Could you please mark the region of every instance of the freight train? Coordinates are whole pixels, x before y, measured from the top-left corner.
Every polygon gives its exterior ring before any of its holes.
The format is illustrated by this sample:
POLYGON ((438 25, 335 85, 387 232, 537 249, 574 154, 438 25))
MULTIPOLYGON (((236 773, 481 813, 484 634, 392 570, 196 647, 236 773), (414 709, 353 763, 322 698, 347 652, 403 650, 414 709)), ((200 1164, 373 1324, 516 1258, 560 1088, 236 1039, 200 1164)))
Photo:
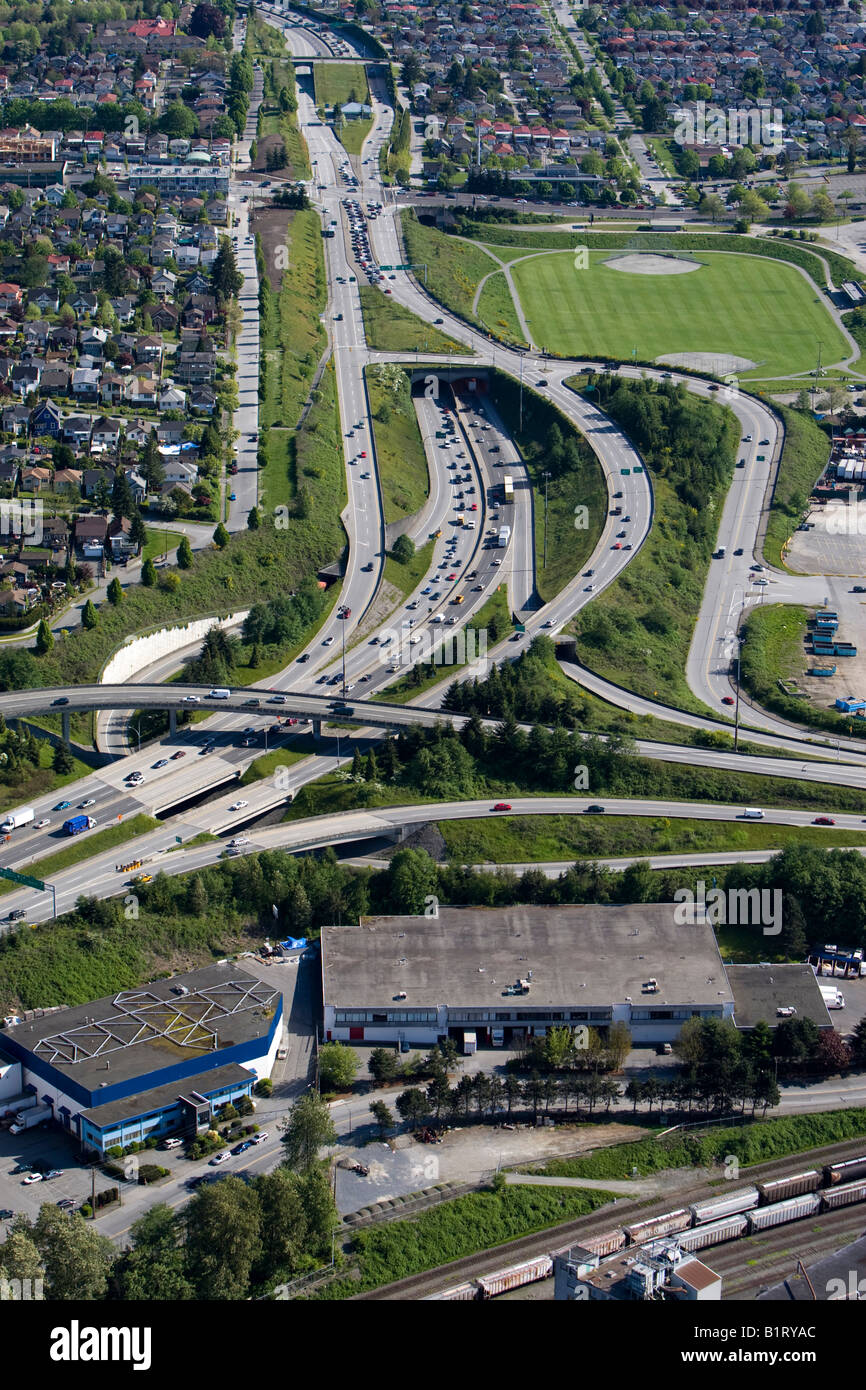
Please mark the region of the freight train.
POLYGON ((667 1213, 571 1243, 562 1248, 431 1295, 423 1301, 479 1301, 552 1276, 555 1256, 567 1254, 575 1245, 602 1257, 664 1237, 673 1237, 684 1252, 692 1252, 824 1212, 866 1201, 866 1155, 857 1158, 757 1183, 667 1213))

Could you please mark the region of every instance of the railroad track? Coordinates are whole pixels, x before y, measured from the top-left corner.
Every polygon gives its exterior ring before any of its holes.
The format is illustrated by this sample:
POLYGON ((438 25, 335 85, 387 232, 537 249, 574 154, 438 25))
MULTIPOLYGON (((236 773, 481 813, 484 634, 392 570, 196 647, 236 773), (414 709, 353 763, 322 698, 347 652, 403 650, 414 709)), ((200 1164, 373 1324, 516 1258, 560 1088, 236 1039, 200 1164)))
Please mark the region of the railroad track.
MULTIPOLYGON (((684 1206, 716 1193, 718 1182, 711 1186, 708 1178, 699 1183, 669 1192, 663 1198, 640 1201, 617 1200, 614 1214, 612 1203, 600 1212, 555 1226, 384 1286, 355 1295, 351 1301, 416 1301, 445 1287, 479 1277, 510 1264, 517 1263, 606 1231, 613 1226, 663 1213, 675 1206, 684 1206)), ((771 1161, 741 1169, 736 1183, 752 1183, 766 1179, 783 1177, 809 1167, 818 1167, 862 1155, 866 1146, 862 1138, 800 1152, 783 1160, 771 1161)), ((788 1249, 795 1243, 791 1226, 783 1226, 763 1235, 733 1242, 731 1251, 745 1251, 747 1243, 758 1242, 772 1249, 775 1234, 783 1242, 786 1231, 788 1249)), ((856 1229, 856 1219, 852 1210, 844 1209, 820 1218, 822 1230, 847 1229, 846 1214, 856 1229)), ((762 1266, 753 1288, 775 1281, 762 1266)), ((740 1255, 733 1268, 739 1268, 751 1255, 740 1255)), ((866 1223, 866 1215, 860 1208, 860 1228, 866 1223)), ((783 1273, 791 1272, 792 1262, 789 1257, 783 1273)), ((835 1247, 833 1236, 825 1251, 835 1247)), ((719 1246, 719 1254, 725 1252, 726 1246, 719 1246)))

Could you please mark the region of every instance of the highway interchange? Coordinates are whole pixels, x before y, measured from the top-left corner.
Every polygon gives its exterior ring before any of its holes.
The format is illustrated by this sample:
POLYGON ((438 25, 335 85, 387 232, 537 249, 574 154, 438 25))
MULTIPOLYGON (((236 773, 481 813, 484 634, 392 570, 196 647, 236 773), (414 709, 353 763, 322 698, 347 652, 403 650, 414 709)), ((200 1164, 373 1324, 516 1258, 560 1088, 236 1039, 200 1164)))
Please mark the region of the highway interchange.
MULTIPOLYGON (((271 680, 270 688, 235 691, 228 701, 209 700, 203 687, 158 684, 180 663, 180 653, 143 672, 141 683, 0 694, 0 711, 7 717, 80 709, 102 710, 101 728, 135 690, 135 708, 181 709, 191 697, 216 713, 205 723, 101 768, 62 793, 34 801, 35 819, 50 825, 20 830, 5 846, 7 868, 37 862, 58 847, 61 799, 76 805, 93 797, 100 828, 140 811, 167 816, 164 827, 135 838, 135 857, 158 855, 204 830, 223 835, 288 801, 305 784, 344 762, 348 740, 335 744, 333 719, 322 752, 289 763, 278 786, 272 777, 238 791, 236 779, 262 750, 263 729, 290 751, 299 737, 328 726, 334 700, 344 694, 355 713, 352 739, 361 743, 408 723, 434 725, 449 678, 406 705, 387 704, 387 689, 420 653, 427 658, 484 606, 498 585, 506 585, 509 607, 525 625, 525 634, 488 650, 487 661, 513 658, 541 631, 555 635, 622 572, 647 538, 653 521, 652 483, 632 445, 609 419, 565 384, 583 366, 497 345, 432 301, 413 272, 391 270, 378 284, 403 306, 465 346, 467 356, 415 355, 418 374, 450 380, 471 377, 493 365, 527 390, 541 390, 584 435, 600 460, 610 497, 619 494, 630 550, 612 548, 623 518, 608 515, 587 568, 545 606, 536 595, 533 491, 520 457, 488 400, 464 392, 453 402, 437 391, 416 402, 431 477, 428 501, 408 527, 418 545, 437 532, 429 573, 385 621, 363 622, 383 589, 386 520, 363 370, 378 363, 412 358, 367 349, 358 290, 367 270, 402 264, 399 205, 380 184, 378 155, 394 113, 373 84, 374 124, 360 156, 350 158, 302 91, 298 114, 313 168, 312 197, 325 227, 338 233, 324 240, 328 291, 326 322, 333 358, 346 463, 347 501, 343 514, 350 554, 337 605, 300 657, 271 680), (502 505, 503 473, 514 476, 514 504, 502 505), (490 544, 502 523, 512 527, 504 549, 490 544), (131 789, 126 775, 139 769, 146 779, 131 789), (277 728, 279 715, 308 722, 277 728), (193 800, 218 788, 219 795, 195 806, 193 800), (458 514, 477 521, 472 530, 456 522, 458 514), (206 757, 199 750, 206 739, 214 743, 206 757), (270 709, 274 692, 286 702, 270 709)), ((742 467, 735 470, 718 531, 725 558, 713 560, 689 655, 687 681, 709 713, 695 716, 634 695, 566 661, 564 673, 613 704, 695 729, 732 731, 722 699, 729 695, 739 616, 767 590, 773 601, 844 604, 846 581, 763 571, 767 586, 754 585, 761 530, 782 442, 779 418, 758 400, 733 390, 724 397, 740 422, 742 467)), ((639 744, 644 756, 855 786, 866 784, 859 741, 828 739, 750 707, 744 714, 750 748, 762 743, 783 757, 760 757, 680 745, 639 744)), ((238 346, 238 472, 228 518, 231 529, 242 528, 257 497, 258 284, 249 226, 245 172, 263 78, 256 68, 253 100, 232 188, 245 318, 238 346)), ((113 860, 133 857, 119 850, 57 876, 58 908, 82 892, 117 892, 113 860)), ((261 6, 261 16, 284 31, 291 52, 312 59, 333 54, 334 42, 261 6)), ((214 861, 222 842, 177 851, 160 862, 175 871, 214 861)), ((258 842, 306 845, 303 822, 248 833, 258 842)), ((48 913, 47 901, 16 893, 6 900, 38 921, 48 913)), ((710 400, 711 383, 673 372, 663 373, 710 400)), ((425 819, 471 814, 465 807, 426 807, 425 819)), ((649 800, 628 805, 628 814, 671 815, 649 800)), ((365 819, 348 813, 332 837, 343 839, 365 819)), ((678 813, 716 819, 721 808, 700 805, 678 813)), ((835 816, 838 827, 861 826, 861 817, 835 816)), ((550 799, 534 799, 517 810, 538 812, 550 799)), ((808 823, 808 813, 784 813, 788 824, 808 823)), ((393 834, 395 813, 378 813, 393 834)), ((566 799, 565 809, 582 809, 577 799, 566 799)), ((400 824, 417 822, 417 807, 400 824)), ((649 374, 624 366, 622 374, 649 374)))

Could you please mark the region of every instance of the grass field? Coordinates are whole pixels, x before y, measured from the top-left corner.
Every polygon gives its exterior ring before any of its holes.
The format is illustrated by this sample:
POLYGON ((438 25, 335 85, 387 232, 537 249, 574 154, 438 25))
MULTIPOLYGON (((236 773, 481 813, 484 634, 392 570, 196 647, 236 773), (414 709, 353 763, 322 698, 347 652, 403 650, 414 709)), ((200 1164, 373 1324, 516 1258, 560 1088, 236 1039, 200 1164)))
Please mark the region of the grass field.
POLYGON ((425 504, 429 491, 429 473, 418 421, 411 395, 408 374, 395 364, 376 364, 365 369, 365 379, 371 412, 378 468, 382 490, 386 523, 400 520, 415 513, 425 504))
POLYGON ((779 411, 785 426, 785 437, 778 476, 772 499, 763 549, 765 559, 772 565, 783 565, 783 548, 801 519, 811 490, 826 465, 830 451, 830 439, 808 415, 780 405, 779 411))
POLYGON ((391 298, 385 297, 377 287, 358 286, 367 347, 380 351, 418 351, 467 353, 467 348, 423 320, 391 298))
POLYGON ((478 302, 476 316, 485 328, 497 338, 522 346, 526 346, 526 339, 521 329, 513 299, 503 273, 499 272, 490 277, 483 286, 478 302))
POLYGON ((488 818, 440 823, 438 827, 446 843, 448 861, 461 864, 494 863, 527 863, 620 856, 781 849, 790 844, 817 844, 830 849, 866 844, 866 832, 792 826, 750 825, 682 819, 608 816, 598 817, 564 816, 488 818))
POLYGON ((848 355, 847 344, 813 288, 796 269, 781 263, 755 257, 693 253, 702 266, 697 271, 669 276, 628 275, 605 264, 611 252, 589 252, 589 269, 576 271, 571 253, 552 253, 516 263, 512 275, 535 343, 564 355, 608 355, 615 358, 653 360, 666 354, 690 351, 731 353, 755 362, 762 378, 808 370, 814 360, 815 342, 820 339, 827 362, 833 362, 848 355))
POLYGON ((316 104, 330 107, 337 103, 342 106, 351 101, 367 103, 369 92, 365 68, 361 63, 341 63, 316 63, 314 67, 316 104))
POLYGON ((433 228, 422 224, 407 210, 400 215, 408 260, 411 264, 427 266, 425 282, 431 294, 455 313, 475 323, 472 306, 475 291, 482 277, 497 269, 497 263, 476 244, 449 237, 433 228))
POLYGON ((386 559, 384 574, 385 581, 392 584, 406 599, 420 583, 432 561, 434 543, 432 540, 417 548, 415 554, 408 562, 402 563, 389 554, 386 559))

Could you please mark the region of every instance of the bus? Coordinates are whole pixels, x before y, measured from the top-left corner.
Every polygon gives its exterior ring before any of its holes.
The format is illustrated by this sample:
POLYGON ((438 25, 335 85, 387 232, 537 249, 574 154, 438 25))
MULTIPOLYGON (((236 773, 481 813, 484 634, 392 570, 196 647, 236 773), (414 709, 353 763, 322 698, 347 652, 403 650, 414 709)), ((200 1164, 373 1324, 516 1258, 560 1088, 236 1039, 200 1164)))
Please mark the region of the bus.
POLYGON ((503 479, 504 493, 504 499, 506 503, 513 503, 513 480, 511 474, 505 474, 503 479))

